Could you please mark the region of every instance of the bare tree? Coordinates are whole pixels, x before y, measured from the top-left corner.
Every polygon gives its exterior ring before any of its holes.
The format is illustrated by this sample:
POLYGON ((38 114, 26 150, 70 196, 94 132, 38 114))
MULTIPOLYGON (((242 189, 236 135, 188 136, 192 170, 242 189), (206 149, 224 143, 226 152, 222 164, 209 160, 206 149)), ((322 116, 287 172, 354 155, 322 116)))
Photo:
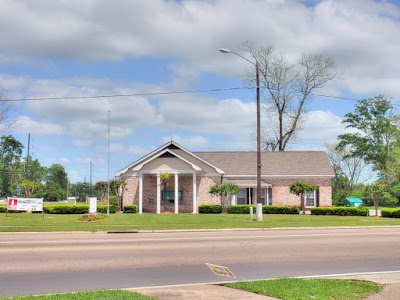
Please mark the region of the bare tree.
MULTIPOLYGON (((269 130, 274 132, 265 138, 266 145, 263 149, 283 151, 292 140, 296 133, 302 129, 302 125, 307 114, 306 105, 312 97, 313 92, 323 87, 329 82, 339 77, 334 70, 335 64, 333 60, 320 55, 315 54, 303 53, 296 64, 291 64, 284 53, 276 51, 272 46, 261 46, 257 47, 246 41, 242 46, 243 51, 247 52, 253 59, 259 63, 260 73, 260 84, 264 87, 267 104, 273 108, 275 113, 268 116, 272 121, 273 126, 269 126, 269 130)), ((255 81, 255 75, 253 71, 246 76, 253 82, 255 81)))
POLYGON ((7 99, 7 96, 5 92, 1 87, 0 89, 0 133, 4 133, 6 131, 12 126, 15 124, 15 121, 8 121, 8 116, 11 111, 12 111, 13 107, 7 99))
POLYGON ((347 148, 342 148, 338 149, 337 145, 332 145, 326 144, 327 154, 335 172, 335 176, 333 180, 333 184, 334 200, 339 204, 344 204, 345 198, 349 196, 358 184, 368 181, 372 177, 371 168, 370 166, 366 164, 362 158, 353 156, 349 156, 350 150, 347 148))

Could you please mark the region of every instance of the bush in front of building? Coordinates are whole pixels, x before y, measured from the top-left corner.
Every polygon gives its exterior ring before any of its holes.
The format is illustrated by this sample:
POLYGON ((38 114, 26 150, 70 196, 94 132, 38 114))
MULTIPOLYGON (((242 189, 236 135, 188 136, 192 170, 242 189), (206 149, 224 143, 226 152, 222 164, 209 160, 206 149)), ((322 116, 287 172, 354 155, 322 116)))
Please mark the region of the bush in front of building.
POLYGON ((43 207, 44 213, 51 214, 83 214, 88 213, 89 207, 88 205, 73 205, 75 206, 67 205, 56 205, 52 206, 45 206, 43 207))
POLYGON ((138 213, 138 206, 133 204, 131 205, 125 205, 123 208, 123 212, 126 213, 138 213))
MULTIPOLYGON (((283 206, 263 205, 262 208, 263 214, 299 214, 300 210, 299 207, 293 206, 283 206)), ((232 205, 228 206, 228 214, 249 214, 250 212, 250 207, 253 207, 253 211, 255 214, 256 210, 256 206, 254 205, 232 205)))
MULTIPOLYGON (((107 213, 107 205, 98 205, 97 208, 97 212, 100 213, 107 213)), ((112 213, 116 213, 117 211, 117 206, 113 204, 110 204, 109 207, 109 212, 112 213)))
POLYGON ((228 214, 249 214, 250 212, 250 207, 253 207, 253 212, 257 211, 256 210, 255 205, 229 205, 227 210, 228 214))
POLYGON ((400 218, 400 210, 398 207, 397 209, 391 208, 382 208, 381 211, 382 217, 395 218, 400 218))
MULTIPOLYGON (((75 206, 67 205, 56 205, 52 206, 47 206, 43 207, 44 213, 51 214, 84 214, 88 213, 89 209, 89 205, 73 205, 75 206)), ((107 205, 98 205, 97 208, 97 212, 102 213, 107 213, 107 205)), ((117 211, 117 207, 114 205, 110 205, 109 208, 110 213, 114 213, 117 211)))
POLYGON ((328 215, 349 216, 367 216, 368 214, 368 209, 366 208, 350 207, 315 207, 310 210, 312 215, 328 215))
POLYGON ((296 206, 279 206, 270 205, 266 206, 263 206, 263 214, 299 214, 300 212, 300 208, 296 206))
POLYGON ((220 205, 200 205, 199 208, 199 213, 202 214, 218 214, 222 213, 222 206, 220 205))

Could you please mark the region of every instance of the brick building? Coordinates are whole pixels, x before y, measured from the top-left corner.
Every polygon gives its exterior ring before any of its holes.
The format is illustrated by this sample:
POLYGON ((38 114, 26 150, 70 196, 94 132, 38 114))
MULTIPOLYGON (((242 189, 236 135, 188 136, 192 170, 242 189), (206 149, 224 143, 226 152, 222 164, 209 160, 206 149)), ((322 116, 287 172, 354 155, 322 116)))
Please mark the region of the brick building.
MULTIPOLYGON (((171 141, 116 173, 116 177, 126 180, 126 188, 123 195, 123 204, 138 204, 140 213, 159 213, 165 211, 176 213, 197 213, 199 204, 220 204, 220 199, 209 194, 210 186, 227 182, 236 183, 239 187, 239 193, 231 198, 232 204, 250 204, 256 202, 256 152, 192 152, 171 141), (160 178, 160 174, 169 174, 169 178, 165 182, 160 178)), ((290 184, 296 181, 302 180, 313 183, 319 188, 315 191, 307 194, 306 207, 325 206, 332 206, 332 191, 331 182, 334 172, 326 153, 322 151, 287 151, 283 152, 261 152, 262 169, 261 180, 261 191, 263 205, 269 205, 300 206, 299 197, 290 193, 289 188, 290 184)))

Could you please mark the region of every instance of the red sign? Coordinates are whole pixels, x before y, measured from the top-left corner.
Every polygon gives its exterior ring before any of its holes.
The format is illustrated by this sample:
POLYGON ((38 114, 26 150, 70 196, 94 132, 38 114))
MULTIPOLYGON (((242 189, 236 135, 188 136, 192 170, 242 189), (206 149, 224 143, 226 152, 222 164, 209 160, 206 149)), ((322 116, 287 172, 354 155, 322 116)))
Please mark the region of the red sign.
POLYGON ((16 198, 8 198, 8 210, 16 210, 17 208, 18 203, 18 199, 16 198))

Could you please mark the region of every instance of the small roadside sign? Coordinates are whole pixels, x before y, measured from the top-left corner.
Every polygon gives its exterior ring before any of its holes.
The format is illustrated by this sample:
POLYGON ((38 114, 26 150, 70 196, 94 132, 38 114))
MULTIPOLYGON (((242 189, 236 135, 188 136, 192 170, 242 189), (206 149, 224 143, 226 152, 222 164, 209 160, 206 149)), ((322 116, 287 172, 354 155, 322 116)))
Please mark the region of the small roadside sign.
POLYGON ((215 275, 223 276, 231 278, 236 278, 236 277, 227 267, 223 266, 206 263, 206 264, 211 270, 215 275))

